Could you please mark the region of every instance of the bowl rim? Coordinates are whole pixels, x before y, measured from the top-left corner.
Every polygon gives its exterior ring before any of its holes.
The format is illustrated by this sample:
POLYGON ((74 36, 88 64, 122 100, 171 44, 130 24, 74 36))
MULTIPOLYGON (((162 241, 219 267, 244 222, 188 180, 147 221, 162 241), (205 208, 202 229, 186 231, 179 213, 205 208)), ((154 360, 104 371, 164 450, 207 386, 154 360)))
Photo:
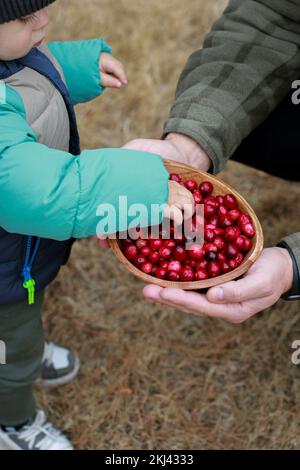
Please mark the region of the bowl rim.
POLYGON ((180 281, 176 281, 162 280, 150 275, 144 273, 127 259, 120 247, 120 243, 118 238, 109 238, 109 245, 116 256, 127 268, 130 272, 140 279, 148 284, 154 284, 163 287, 175 288, 185 290, 198 290, 205 289, 237 279, 247 272, 260 255, 263 249, 264 243, 263 231, 259 220, 254 211, 246 199, 228 184, 221 180, 216 176, 210 174, 196 169, 189 165, 164 159, 164 164, 169 173, 174 173, 173 169, 186 170, 195 173, 209 181, 213 182, 217 180, 222 186, 226 187, 226 191, 230 192, 237 197, 238 201, 243 203, 244 207, 243 211, 250 213, 256 232, 255 239, 255 243, 252 248, 247 254, 241 265, 228 273, 201 281, 190 281, 186 282, 180 281), (169 171, 171 166, 173 171, 169 171))

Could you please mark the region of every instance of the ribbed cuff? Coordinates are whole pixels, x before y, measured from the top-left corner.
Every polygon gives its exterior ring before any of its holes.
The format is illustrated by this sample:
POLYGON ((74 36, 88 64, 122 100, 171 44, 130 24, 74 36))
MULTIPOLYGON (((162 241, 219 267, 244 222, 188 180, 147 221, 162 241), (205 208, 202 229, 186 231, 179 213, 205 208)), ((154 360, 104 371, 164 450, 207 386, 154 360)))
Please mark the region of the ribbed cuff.
MULTIPOLYGON (((293 281, 292 288, 287 292, 280 297, 284 300, 299 300, 300 296, 300 270, 299 261, 296 256, 296 254, 290 244, 290 243, 294 244, 294 236, 288 236, 279 242, 276 246, 287 249, 292 260, 293 268, 293 281)), ((300 249, 300 247, 296 248, 300 249)))

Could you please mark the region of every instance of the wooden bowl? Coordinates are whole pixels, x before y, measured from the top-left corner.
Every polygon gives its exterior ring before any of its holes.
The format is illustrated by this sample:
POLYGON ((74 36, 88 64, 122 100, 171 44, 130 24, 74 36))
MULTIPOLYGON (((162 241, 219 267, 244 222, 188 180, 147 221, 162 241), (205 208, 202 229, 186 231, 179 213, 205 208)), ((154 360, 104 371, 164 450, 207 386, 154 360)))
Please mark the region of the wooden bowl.
POLYGON ((238 201, 238 206, 241 211, 245 212, 251 216, 255 229, 256 233, 252 240, 252 248, 246 255, 241 265, 232 271, 214 278, 201 281, 181 282, 175 282, 166 280, 162 280, 150 275, 143 273, 128 260, 123 253, 120 247, 120 242, 117 238, 109 240, 110 245, 116 256, 125 267, 134 275, 143 281, 148 284, 155 284, 164 287, 173 287, 185 290, 197 290, 206 289, 238 278, 247 272, 260 255, 262 251, 264 242, 262 229, 259 221, 254 211, 244 198, 230 186, 216 177, 204 172, 195 169, 188 165, 166 160, 164 162, 169 173, 175 173, 179 174, 185 179, 194 179, 198 184, 203 181, 210 181, 214 187, 213 195, 224 195, 228 193, 235 195, 238 201))

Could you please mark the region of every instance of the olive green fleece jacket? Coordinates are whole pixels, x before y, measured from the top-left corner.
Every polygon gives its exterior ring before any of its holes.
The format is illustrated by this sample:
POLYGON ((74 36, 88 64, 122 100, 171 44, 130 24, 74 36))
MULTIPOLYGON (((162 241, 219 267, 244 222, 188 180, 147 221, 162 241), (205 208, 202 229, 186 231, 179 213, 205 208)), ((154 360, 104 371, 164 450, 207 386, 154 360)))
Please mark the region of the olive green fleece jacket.
MULTIPOLYGON (((175 101, 164 129, 165 134, 175 132, 190 136, 202 146, 212 161, 212 172, 215 174, 222 170, 228 160, 240 144, 274 109, 290 91, 293 81, 300 78, 300 0, 231 0, 227 8, 220 19, 216 21, 204 42, 203 48, 192 54, 183 71, 178 84, 175 101)), ((294 254, 300 271, 300 232, 284 237, 285 241, 294 254)))

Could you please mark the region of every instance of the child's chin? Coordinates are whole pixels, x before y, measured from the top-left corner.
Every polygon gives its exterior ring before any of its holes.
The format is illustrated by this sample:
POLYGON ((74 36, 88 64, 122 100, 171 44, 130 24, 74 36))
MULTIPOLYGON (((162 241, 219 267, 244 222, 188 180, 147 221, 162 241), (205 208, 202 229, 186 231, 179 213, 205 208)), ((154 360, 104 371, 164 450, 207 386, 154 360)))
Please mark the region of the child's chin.
POLYGON ((42 39, 42 40, 35 44, 33 47, 37 47, 41 46, 44 42, 44 39, 42 39))

